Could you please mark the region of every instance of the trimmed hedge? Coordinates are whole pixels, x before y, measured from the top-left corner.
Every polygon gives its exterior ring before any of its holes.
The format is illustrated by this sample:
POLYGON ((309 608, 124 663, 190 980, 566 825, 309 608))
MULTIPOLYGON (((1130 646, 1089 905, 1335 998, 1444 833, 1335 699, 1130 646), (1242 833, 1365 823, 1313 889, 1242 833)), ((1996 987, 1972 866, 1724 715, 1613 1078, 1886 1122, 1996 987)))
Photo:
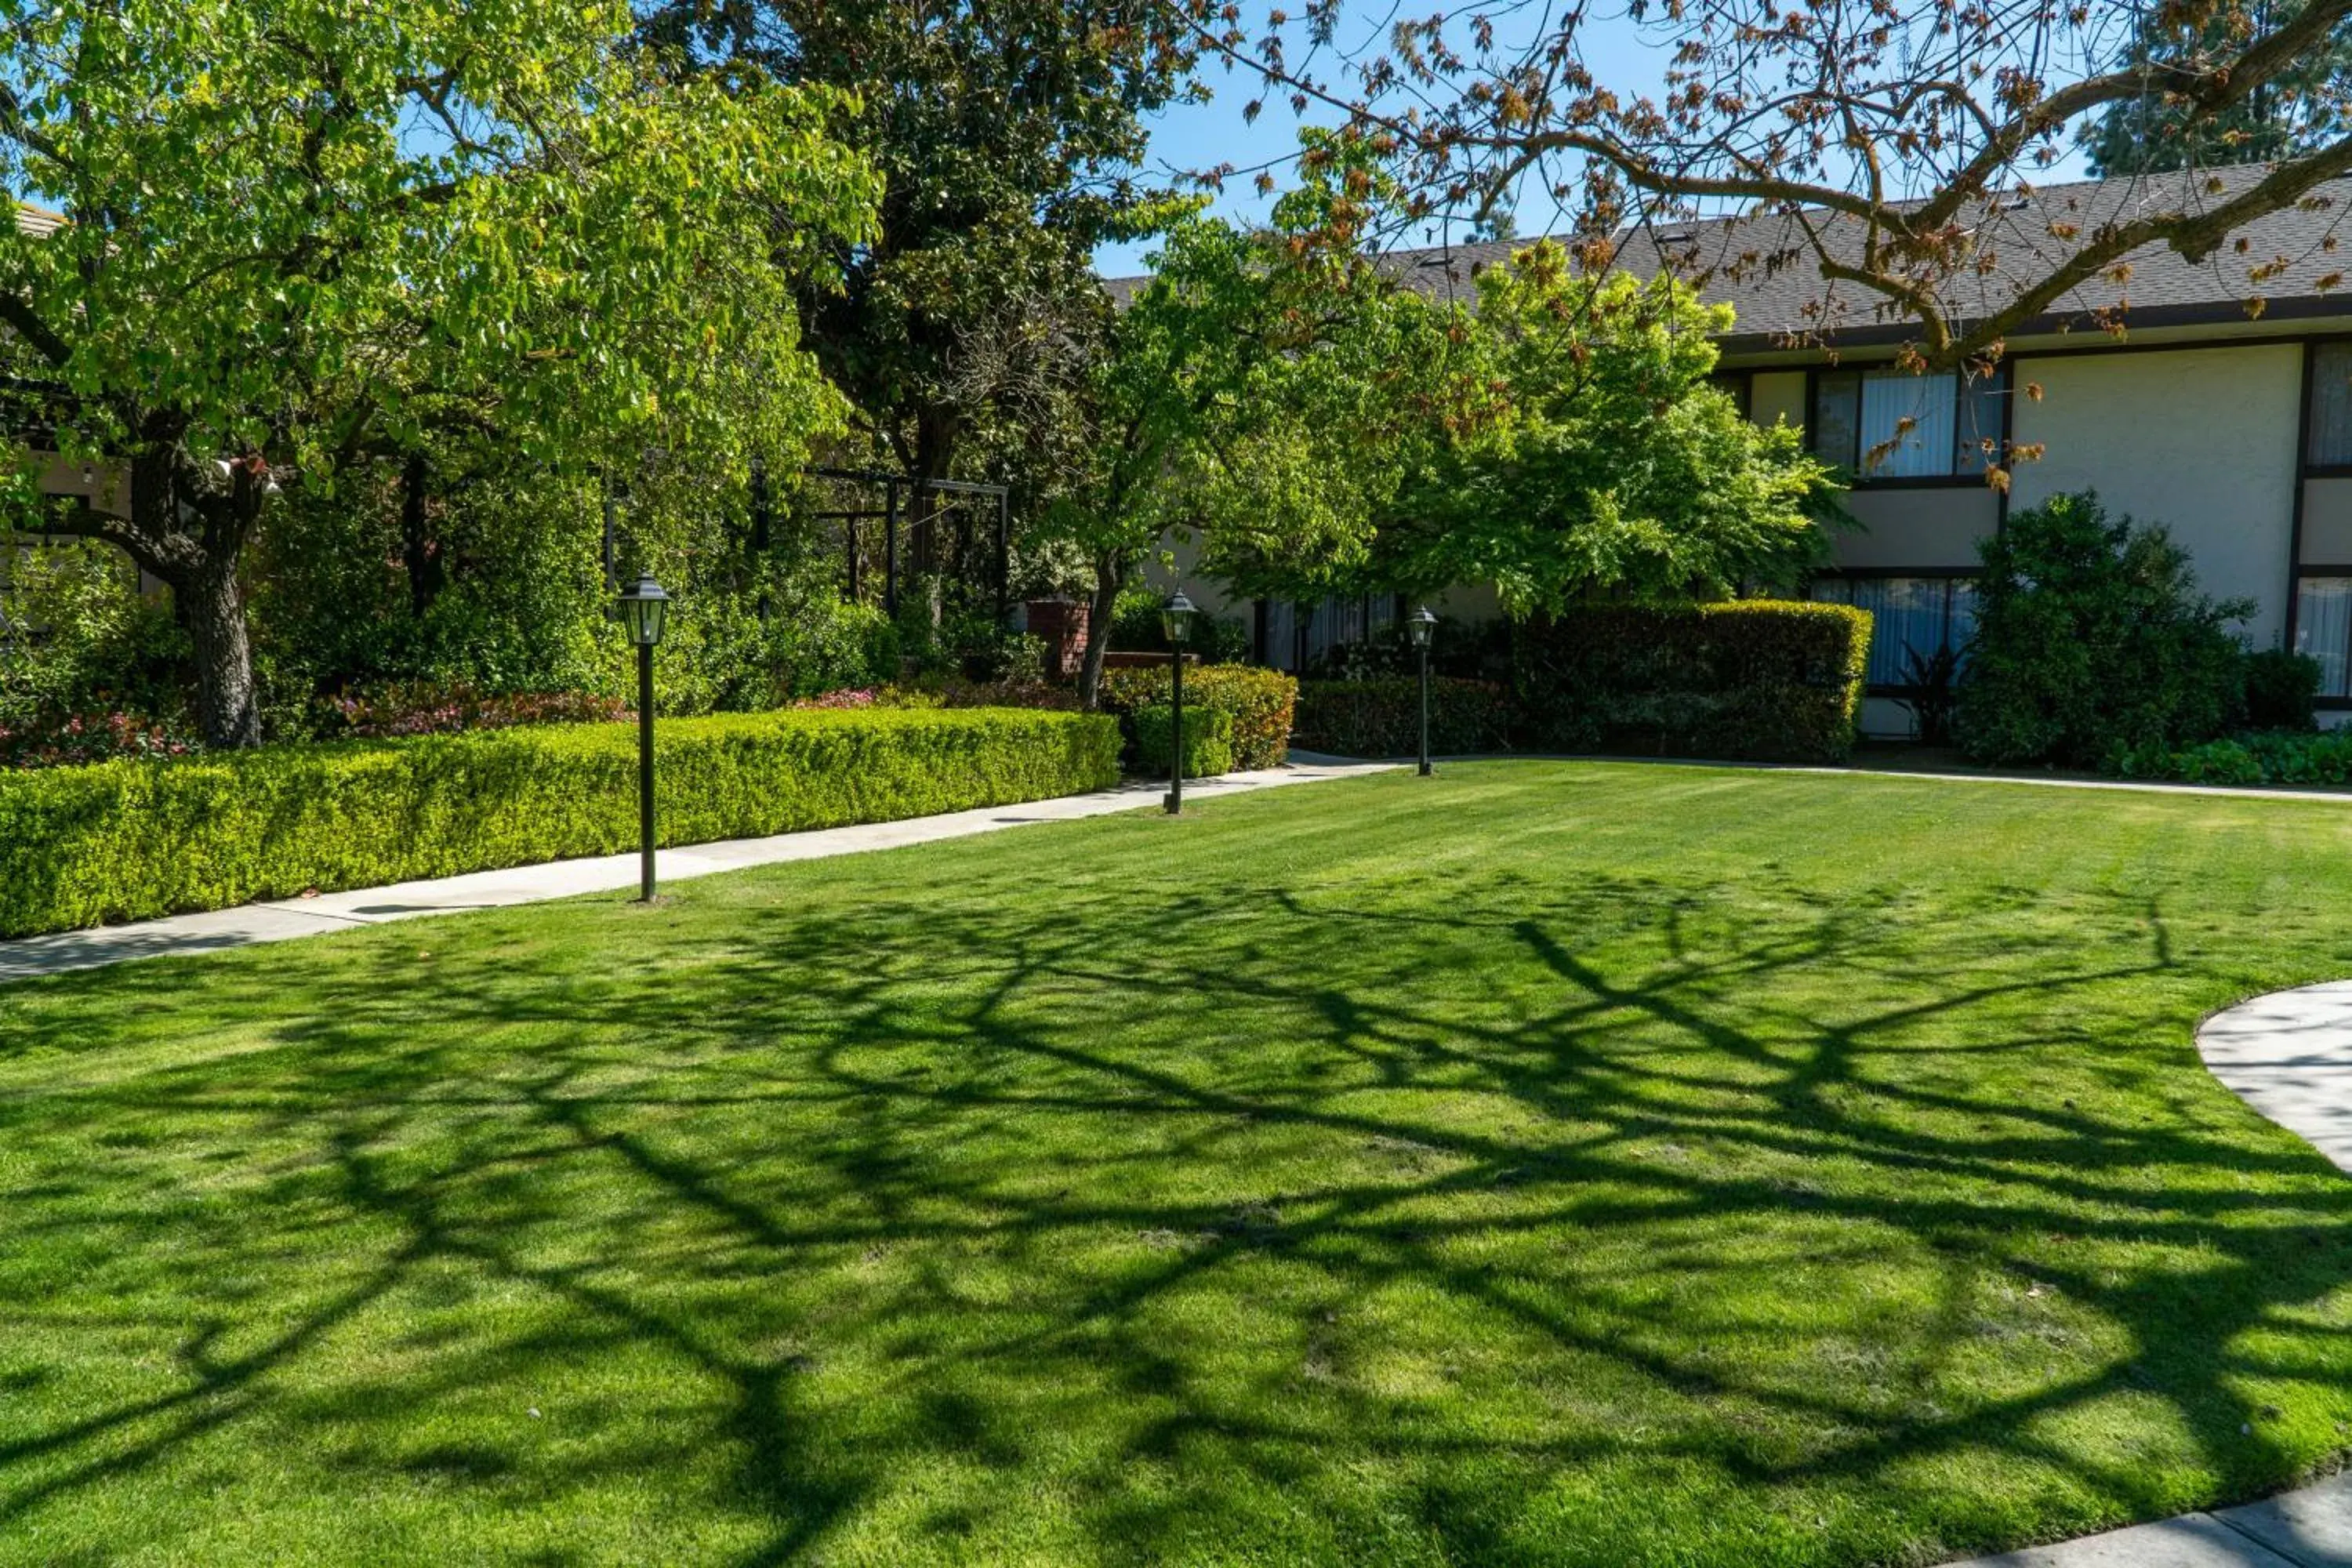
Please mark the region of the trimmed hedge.
MULTIPOLYGON (((1302 682, 1299 689, 1294 740, 1302 750, 1356 757, 1377 758, 1413 755, 1419 748, 1420 700, 1417 678, 1383 678, 1302 682)), ((1507 689, 1497 683, 1432 677, 1429 733, 1433 752, 1451 755, 1509 751, 1515 722, 1515 709, 1507 689)))
MULTIPOLYGON (((1285 760, 1289 745, 1298 689, 1297 679, 1284 672, 1238 665, 1187 666, 1184 686, 1187 709, 1196 704, 1232 713, 1235 768, 1251 770, 1277 766, 1285 760)), ((1171 670, 1166 666, 1105 671, 1100 701, 1106 711, 1127 717, 1141 707, 1166 704, 1171 700, 1171 670)))
MULTIPOLYGON (((1196 707, 1188 700, 1184 720, 1185 777, 1218 776, 1234 770, 1233 714, 1214 707, 1196 707)), ((1174 712, 1171 706, 1156 704, 1137 710, 1133 715, 1139 769, 1148 776, 1165 777, 1170 772, 1174 712)))
MULTIPOLYGON (((279 898, 627 850, 637 844, 635 726, 604 724, 526 728, 389 741, 325 743, 0 774, 0 935, 15 936, 279 898)), ((657 817, 663 844, 680 845, 926 815, 1085 792, 1118 783, 1120 738, 1114 721, 1100 716, 1005 710, 877 710, 731 715, 664 721, 656 731, 657 817)))
POLYGON ((1598 605, 1520 626, 1515 649, 1515 686, 1528 742, 1538 749, 1778 761, 1830 762, 1844 759, 1852 748, 1871 634, 1868 612, 1832 604, 1752 600, 1673 607, 1598 605))

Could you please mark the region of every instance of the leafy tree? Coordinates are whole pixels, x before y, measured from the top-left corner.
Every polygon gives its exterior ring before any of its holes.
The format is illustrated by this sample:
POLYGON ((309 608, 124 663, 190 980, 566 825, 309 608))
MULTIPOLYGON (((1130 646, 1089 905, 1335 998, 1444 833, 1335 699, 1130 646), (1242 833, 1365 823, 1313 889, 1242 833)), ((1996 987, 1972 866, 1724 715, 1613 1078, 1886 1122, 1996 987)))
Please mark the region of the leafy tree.
POLYGON ((1980 544, 1985 568, 1977 588, 1978 621, 1958 689, 1955 737, 1970 756, 1994 763, 2046 763, 2097 767, 2123 750, 2173 748, 2213 739, 2240 717, 2244 687, 2242 647, 2229 627, 2252 612, 2251 601, 2215 602, 2199 591, 2189 555, 2159 527, 2135 527, 2128 518, 2110 520, 2095 494, 2064 495, 2011 515, 1999 533, 1980 544))
MULTIPOLYGON (((831 246, 824 273, 805 284, 802 299, 824 369, 854 404, 861 430, 900 469, 928 479, 950 477, 967 441, 994 437, 998 458, 1037 449, 1003 426, 1008 384, 1047 339, 1086 331, 1101 300, 1090 258, 1101 242, 1151 235, 1185 210, 1164 191, 1136 180, 1147 137, 1142 117, 1182 93, 1192 59, 1161 6, 1129 0, 659 0, 646 15, 649 37, 690 46, 693 58, 756 66, 784 82, 835 87, 833 134, 869 154, 887 179, 876 233, 831 246)), ((932 566, 924 511, 933 498, 918 496, 916 565, 932 566)))
MULTIPOLYGON (((748 80, 667 84, 647 76, 624 5, 521 0, 489 7, 355 6, 334 0, 0 0, 0 174, 63 205, 70 220, 46 237, 0 235, 0 309, 16 369, 37 388, 21 416, 47 423, 68 457, 116 467, 118 517, 95 509, 46 514, 38 526, 111 542, 168 584, 194 650, 199 726, 213 744, 247 744, 260 737, 240 561, 278 488, 327 488, 364 456, 416 451, 429 431, 473 427, 511 463, 583 468, 651 444, 675 452, 791 451, 839 414, 799 343, 790 280, 815 250, 864 237, 877 189, 871 171, 824 136, 825 100, 748 80)), ((14 515, 26 522, 41 508, 31 460, 15 474, 14 515)))
POLYGON ((1807 453, 1796 429, 1757 427, 1707 379, 1717 362, 1712 336, 1731 325, 1728 308, 1706 306, 1671 276, 1641 283, 1622 273, 1595 276, 1576 269, 1563 247, 1546 241, 1480 273, 1475 311, 1454 319, 1455 384, 1480 401, 1449 410, 1443 438, 1405 487, 1381 535, 1381 558, 1391 581, 1418 586, 1492 580, 1514 613, 1549 612, 1596 590, 1656 598, 1727 595, 1745 584, 1788 585, 1819 557, 1824 520, 1834 515, 1832 470, 1807 453))
POLYGON ((1378 194, 1362 149, 1311 142, 1308 182, 1277 202, 1270 226, 1252 231, 1198 216, 1176 225, 1136 298, 1107 323, 1072 382, 1069 406, 1053 426, 1072 433, 1047 528, 1083 549, 1091 574, 1091 626, 1080 693, 1092 703, 1121 589, 1170 534, 1198 539, 1202 567, 1248 594, 1326 580, 1367 559, 1376 517, 1394 492, 1425 420, 1413 395, 1437 363, 1438 332, 1427 304, 1360 249, 1364 224, 1378 194))
POLYGON ((1790 7, 1780 0, 1690 0, 1620 7, 1435 7, 1381 27, 1342 26, 1340 0, 1255 13, 1225 0, 1181 0, 1198 40, 1301 104, 1321 104, 1395 153, 1411 184, 1401 216, 1482 219, 1531 193, 1566 204, 1590 252, 1605 257, 1623 226, 1727 213, 1740 218, 1723 244, 1682 258, 1687 277, 1812 274, 1814 336, 1898 319, 1916 328, 1906 350, 1930 369, 1954 369, 1993 359, 2019 331, 2148 248, 2215 267, 2256 310, 2278 275, 2262 247, 2239 257, 2233 244, 2257 218, 2294 208, 2352 169, 2352 121, 2342 115, 2333 70, 2326 91, 2295 89, 2343 38, 2352 0, 2128 0, 2058 6, 2048 0, 1878 0, 1867 5, 1790 7), (2118 107, 2160 100, 2197 146, 2247 122, 2269 123, 2291 89, 2299 133, 2262 174, 2217 192, 2200 181, 2146 176, 2086 215, 2019 205, 2089 124, 2118 107), (1665 66, 1661 91, 1643 92, 1616 73, 1628 33, 1665 66), (2162 55, 2133 58, 2141 38, 2164 40, 2162 55))
POLYGON ((2111 103, 2082 134, 2094 173, 2103 178, 2220 164, 2266 163, 2311 155, 2352 128, 2347 114, 2347 93, 2352 93, 2352 23, 2342 22, 2245 94, 2206 111, 2179 89, 2178 75, 2231 46, 2236 32, 2273 32, 2302 8, 2289 0, 2252 0, 2241 10, 2159 8, 2147 12, 2116 69, 2138 73, 2144 85, 2139 95, 2111 103))

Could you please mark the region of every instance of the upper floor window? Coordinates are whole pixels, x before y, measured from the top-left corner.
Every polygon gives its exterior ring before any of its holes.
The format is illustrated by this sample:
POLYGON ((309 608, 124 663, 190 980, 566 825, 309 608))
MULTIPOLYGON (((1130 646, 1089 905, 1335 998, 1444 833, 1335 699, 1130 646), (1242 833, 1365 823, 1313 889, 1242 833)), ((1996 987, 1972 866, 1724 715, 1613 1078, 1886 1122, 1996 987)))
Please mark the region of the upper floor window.
POLYGON ((2352 467, 2352 341, 2315 342, 2309 350, 2311 356, 2309 427, 2306 463, 2313 468, 2352 467))
POLYGON ((1860 482, 1981 475, 1999 452, 2008 375, 2004 369, 1970 378, 1953 373, 1916 374, 1898 370, 1822 371, 1815 380, 1811 442, 1815 453, 1854 472, 1860 482))

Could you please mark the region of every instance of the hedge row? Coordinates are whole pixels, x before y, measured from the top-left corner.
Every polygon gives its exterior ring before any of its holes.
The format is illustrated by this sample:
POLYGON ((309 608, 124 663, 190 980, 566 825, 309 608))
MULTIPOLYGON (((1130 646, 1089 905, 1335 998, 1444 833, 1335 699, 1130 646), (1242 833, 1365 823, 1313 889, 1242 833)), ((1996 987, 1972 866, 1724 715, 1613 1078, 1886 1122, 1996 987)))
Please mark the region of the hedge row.
POLYGON ((2104 771, 2126 777, 2233 785, 2345 784, 2352 782, 2352 727, 2316 732, 2284 731, 2255 732, 2182 748, 2154 746, 2116 749, 2105 761, 2104 771))
POLYGON ((1824 763, 1843 759, 1852 749, 1871 632, 1869 613, 1840 605, 1751 600, 1677 607, 1594 605, 1519 626, 1514 649, 1515 686, 1529 743, 1538 749, 1824 763))
MULTIPOLYGON (((637 843, 635 726, 601 724, 517 729, 379 742, 347 742, 0 774, 0 935, 15 936, 278 898, 622 851, 637 843)), ((1079 793, 1118 783, 1120 733, 1108 717, 1013 710, 873 710, 722 716, 662 722, 656 734, 657 809, 662 842, 678 845, 905 817, 1079 793)))
MULTIPOLYGON (((1346 756, 1374 758, 1405 756, 1418 752, 1420 730, 1420 687, 1414 677, 1303 682, 1299 688, 1294 742, 1303 750, 1346 756)), ((1433 753, 1456 755, 1509 751, 1517 716, 1509 692, 1498 683, 1433 677, 1430 699, 1430 742, 1433 753)))
MULTIPOLYGON (((1279 671, 1238 665, 1187 666, 1184 682, 1185 705, 1223 710, 1233 715, 1234 766, 1244 771, 1280 766, 1288 750, 1299 686, 1294 677, 1279 671)), ((1101 703, 1105 710, 1126 717, 1145 707, 1168 704, 1171 700, 1171 668, 1164 665, 1151 668, 1109 670, 1102 677, 1101 703)))
MULTIPOLYGON (((1233 714, 1220 708, 1198 707, 1188 701, 1183 720, 1186 777, 1214 777, 1234 771, 1233 714)), ((1156 704, 1139 709, 1130 716, 1136 737, 1137 767, 1147 778, 1166 778, 1171 771, 1174 716, 1171 706, 1156 704)))

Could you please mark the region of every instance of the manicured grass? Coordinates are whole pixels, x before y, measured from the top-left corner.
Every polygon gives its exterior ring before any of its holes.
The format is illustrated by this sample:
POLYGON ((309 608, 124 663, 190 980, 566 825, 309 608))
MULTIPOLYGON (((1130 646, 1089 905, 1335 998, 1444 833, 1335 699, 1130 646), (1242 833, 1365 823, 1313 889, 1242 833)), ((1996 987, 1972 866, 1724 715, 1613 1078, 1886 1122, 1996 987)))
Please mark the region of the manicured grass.
POLYGON ((694 882, 652 910, 611 900, 480 914, 0 989, 0 1560, 11 1563, 1152 1563, 1687 1565, 1916 1563, 2259 1493, 2352 1450, 2352 1183, 2203 1075, 2189 1034, 2200 1015, 2250 993, 2352 972, 2352 807, 1918 781, 1524 763, 1310 788, 694 882))

